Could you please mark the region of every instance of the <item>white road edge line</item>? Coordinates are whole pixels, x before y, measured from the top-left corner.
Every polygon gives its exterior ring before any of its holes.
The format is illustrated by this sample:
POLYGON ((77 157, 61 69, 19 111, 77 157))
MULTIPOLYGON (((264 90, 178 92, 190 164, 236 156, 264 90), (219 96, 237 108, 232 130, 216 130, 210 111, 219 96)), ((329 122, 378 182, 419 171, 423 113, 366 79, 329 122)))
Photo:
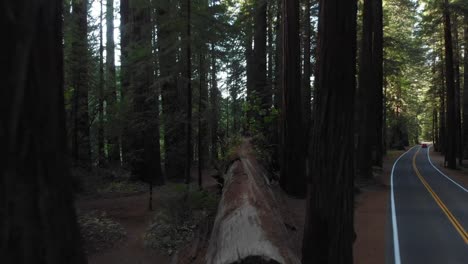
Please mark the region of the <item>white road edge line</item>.
POLYGON ((417 146, 417 145, 411 148, 407 151, 398 157, 398 158, 394 163, 391 172, 391 202, 392 224, 393 237, 394 259, 394 263, 397 264, 401 264, 400 250, 399 246, 399 242, 398 231, 396 215, 395 203, 394 194, 394 179, 393 181, 395 167, 399 160, 414 148, 417 146))
POLYGON ((453 183, 459 187, 463 190, 468 193, 468 190, 458 183, 445 174, 436 167, 432 162, 429 154, 431 146, 429 146, 427 152, 427 157, 429 162, 435 170, 437 170, 440 174, 453 183))

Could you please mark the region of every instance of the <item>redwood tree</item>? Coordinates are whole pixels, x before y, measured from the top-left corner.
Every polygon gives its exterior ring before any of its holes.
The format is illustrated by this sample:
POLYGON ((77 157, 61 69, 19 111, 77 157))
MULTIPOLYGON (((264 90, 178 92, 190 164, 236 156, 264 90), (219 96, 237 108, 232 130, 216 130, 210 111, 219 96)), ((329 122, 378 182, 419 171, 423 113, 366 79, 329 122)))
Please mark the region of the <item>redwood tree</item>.
POLYGON ((100 0, 100 3, 99 32, 99 80, 98 103, 98 122, 97 143, 97 147, 98 165, 103 166, 105 162, 105 151, 104 147, 105 143, 104 128, 104 71, 104 58, 103 54, 104 50, 103 41, 103 0, 100 0))
POLYGON ((280 185, 287 193, 296 196, 304 196, 306 192, 305 177, 305 133, 303 124, 302 109, 302 100, 300 66, 300 48, 299 25, 299 1, 283 0, 283 13, 282 20, 283 31, 282 48, 283 46, 282 59, 282 84, 281 133, 281 147, 280 154, 281 158, 280 185))
POLYGON ((185 123, 185 119, 184 114, 186 110, 185 106, 186 91, 177 87, 177 50, 178 36, 175 23, 171 23, 176 17, 175 7, 177 0, 162 0, 157 2, 158 6, 156 19, 157 21, 157 43, 159 50, 158 54, 159 58, 160 73, 158 82, 161 87, 162 111, 162 118, 164 126, 164 149, 165 153, 164 157, 165 173, 167 178, 178 179, 183 179, 185 171, 185 143, 184 139, 185 123))
POLYGON ((106 26, 107 24, 106 36, 106 97, 108 113, 109 113, 108 118, 112 121, 107 132, 107 137, 109 148, 109 159, 111 163, 118 164, 120 163, 120 155, 119 132, 116 125, 117 107, 117 95, 116 80, 115 57, 114 28, 114 14, 113 0, 107 0, 106 17, 106 26))
POLYGON ((460 56, 460 49, 458 27, 458 15, 455 13, 453 13, 452 18, 453 35, 454 69, 455 98, 455 111, 456 133, 456 156, 458 159, 460 165, 462 165, 463 160, 462 139, 461 114, 461 91, 460 56))
POLYGON ((457 130, 455 113, 456 109, 455 100, 455 86, 453 52, 452 34, 451 25, 451 21, 448 0, 445 0, 443 11, 444 21, 445 59, 447 99, 447 115, 446 122, 447 126, 446 133, 446 147, 445 158, 448 168, 455 169, 456 167, 456 149, 457 151, 456 142, 457 130))
POLYGON ((465 42, 464 49, 464 72, 463 101, 463 134, 464 142, 463 140, 464 146, 464 158, 468 158, 468 11, 465 10, 463 28, 464 26, 464 44, 465 42))
POLYGON ((311 174, 308 178, 308 184, 307 212, 303 242, 302 257, 302 263, 322 263, 345 264, 353 263, 353 213, 354 209, 353 186, 354 175, 353 156, 354 145, 353 122, 353 111, 355 87, 356 59, 356 17, 357 1, 326 0, 320 2, 318 40, 317 96, 314 106, 313 128, 310 146, 310 168, 311 174))
POLYGON ((358 151, 357 160, 359 177, 367 179, 372 177, 372 165, 382 166, 383 138, 383 117, 383 43, 382 0, 365 0, 363 8, 363 27, 359 68, 360 66, 359 74, 358 103, 358 151))
POLYGON ((254 71, 254 91, 253 95, 254 103, 258 107, 253 114, 257 122, 259 122, 263 133, 266 133, 267 129, 265 126, 264 119, 268 112, 271 104, 271 93, 268 88, 267 81, 267 59, 266 55, 267 33, 267 0, 256 0, 254 26, 255 24, 254 39, 254 55, 253 59, 254 71))
POLYGON ((135 176, 150 183, 162 184, 163 182, 161 165, 159 132, 159 118, 157 115, 159 106, 159 102, 156 89, 153 83, 154 77, 153 68, 151 18, 151 5, 149 0, 130 2, 130 14, 132 18, 131 31, 129 38, 130 45, 128 61, 128 72, 130 79, 130 87, 132 96, 131 113, 131 121, 128 130, 128 160, 131 166, 132 172, 135 176))
POLYGON ((86 258, 80 244, 80 237, 73 202, 71 178, 67 156, 67 148, 65 128, 63 57, 62 12, 63 2, 58 0, 40 1, 16 1, 6 0, 0 4, 0 24, 3 32, 8 38, 3 41, 0 57, 2 68, 0 74, 3 84, 0 90, 0 141, 2 156, 0 164, 0 254, 3 263, 40 263, 57 264, 66 263, 77 264, 86 263, 86 258))
POLYGON ((312 30, 311 19, 311 0, 306 0, 305 3, 304 26, 303 27, 304 32, 303 34, 304 40, 303 51, 304 57, 303 70, 302 83, 302 87, 304 106, 304 119, 306 131, 310 130, 309 129, 309 125, 311 118, 311 83, 310 78, 312 74, 311 61, 311 52, 312 54, 311 45, 312 30))
POLYGON ((71 150, 75 165, 86 167, 91 166, 91 155, 89 133, 88 92, 89 79, 88 72, 88 59, 89 59, 87 38, 88 28, 88 21, 87 16, 88 6, 87 1, 81 0, 72 0, 72 19, 71 21, 73 36, 71 40, 71 85, 73 89, 72 116, 71 122, 72 126, 71 131, 72 135, 71 144, 71 150))

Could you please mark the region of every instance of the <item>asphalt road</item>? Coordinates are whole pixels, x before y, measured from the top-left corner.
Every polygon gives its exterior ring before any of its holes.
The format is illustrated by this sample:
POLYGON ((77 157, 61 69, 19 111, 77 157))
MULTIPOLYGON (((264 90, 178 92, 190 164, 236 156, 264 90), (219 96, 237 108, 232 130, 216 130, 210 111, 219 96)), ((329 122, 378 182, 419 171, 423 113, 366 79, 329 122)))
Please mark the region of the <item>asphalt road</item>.
POLYGON ((428 155, 428 149, 416 146, 401 156, 394 165, 392 172, 388 227, 387 232, 387 263, 403 264, 468 264, 468 190, 445 176, 432 165, 428 155))

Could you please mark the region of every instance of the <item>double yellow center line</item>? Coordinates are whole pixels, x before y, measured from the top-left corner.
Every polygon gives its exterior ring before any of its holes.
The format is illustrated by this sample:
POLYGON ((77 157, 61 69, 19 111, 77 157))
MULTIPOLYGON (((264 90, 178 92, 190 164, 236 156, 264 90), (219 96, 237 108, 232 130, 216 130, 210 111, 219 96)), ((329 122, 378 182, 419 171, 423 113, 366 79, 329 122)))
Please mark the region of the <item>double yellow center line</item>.
POLYGON ((420 147, 415 154, 413 158, 413 163, 412 161, 414 171, 415 171, 418 177, 428 191, 444 213, 465 242, 467 245, 468 243, 468 234, 463 227, 447 207, 442 201, 436 193, 435 193, 419 171, 416 165, 416 157, 420 150, 420 147))

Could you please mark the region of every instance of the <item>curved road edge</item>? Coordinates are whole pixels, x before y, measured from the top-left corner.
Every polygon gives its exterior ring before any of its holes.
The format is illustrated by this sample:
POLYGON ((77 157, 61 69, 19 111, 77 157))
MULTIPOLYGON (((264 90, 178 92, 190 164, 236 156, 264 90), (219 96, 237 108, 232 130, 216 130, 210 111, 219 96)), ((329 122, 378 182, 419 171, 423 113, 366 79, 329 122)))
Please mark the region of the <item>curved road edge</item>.
POLYGON ((443 176, 457 186, 463 190, 468 193, 468 189, 467 189, 457 182, 450 177, 448 176, 436 167, 433 163, 430 157, 430 150, 431 146, 429 146, 427 152, 427 157, 429 162, 434 169, 443 176))
POLYGON ((390 192, 391 208, 392 228, 393 240, 394 262, 396 264, 401 264, 401 260, 399 243, 398 230, 398 226, 396 216, 395 202, 394 193, 394 171, 397 164, 400 159, 406 155, 418 145, 415 145, 408 150, 404 153, 400 155, 396 161, 394 163, 392 167, 390 181, 391 190, 390 192))

